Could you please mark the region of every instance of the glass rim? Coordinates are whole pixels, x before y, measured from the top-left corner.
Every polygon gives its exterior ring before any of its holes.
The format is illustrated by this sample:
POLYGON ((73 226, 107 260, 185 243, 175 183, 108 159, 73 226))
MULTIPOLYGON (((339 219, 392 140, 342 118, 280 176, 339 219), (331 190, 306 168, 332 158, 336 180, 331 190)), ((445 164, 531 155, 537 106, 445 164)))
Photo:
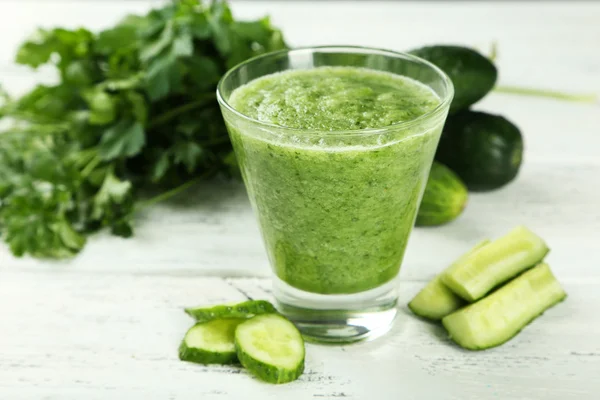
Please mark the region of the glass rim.
POLYGON ((327 45, 325 46, 310 46, 279 50, 266 53, 253 57, 242 62, 229 69, 219 81, 217 85, 216 96, 219 103, 229 111, 243 120, 266 128, 303 135, 328 135, 337 136, 360 135, 370 135, 386 133, 393 129, 409 128, 419 124, 443 112, 453 99, 454 89, 452 82, 448 75, 434 64, 420 57, 408 53, 373 47, 344 45, 327 45), (241 68, 259 60, 283 54, 303 53, 315 50, 324 51, 343 51, 367 54, 377 54, 390 57, 409 59, 425 65, 435 71, 441 79, 446 90, 445 98, 440 98, 440 103, 434 108, 415 118, 382 127, 328 131, 316 129, 307 129, 287 127, 259 120, 246 115, 235 109, 222 95, 222 87, 227 79, 241 68))

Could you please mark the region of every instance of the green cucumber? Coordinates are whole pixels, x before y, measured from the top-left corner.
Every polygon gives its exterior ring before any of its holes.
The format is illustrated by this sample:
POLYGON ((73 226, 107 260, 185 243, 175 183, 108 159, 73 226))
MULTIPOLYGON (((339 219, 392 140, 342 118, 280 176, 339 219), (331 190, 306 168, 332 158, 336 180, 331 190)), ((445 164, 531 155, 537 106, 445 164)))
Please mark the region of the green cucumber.
POLYGON ((251 300, 240 303, 227 305, 218 305, 210 307, 185 308, 185 312, 199 322, 209 321, 214 319, 239 318, 250 318, 256 315, 272 313, 277 312, 275 308, 270 302, 263 300, 251 300))
POLYGON ((460 46, 446 45, 437 45, 424 47, 410 51, 410 53, 427 60, 434 64, 444 71, 450 78, 454 87, 454 96, 448 113, 452 114, 458 111, 466 109, 481 99, 493 89, 497 79, 497 70, 491 60, 477 51, 473 49, 460 46))
POLYGON ((210 321, 198 323, 188 330, 179 348, 179 358, 184 361, 188 361, 203 364, 229 364, 237 362, 237 353, 235 347, 234 338, 236 327, 246 319, 216 319, 210 321))
POLYGON ((416 221, 416 226, 431 226, 445 224, 455 219, 461 214, 465 207, 468 199, 468 194, 466 186, 454 172, 444 165, 437 162, 433 162, 424 193, 418 211, 416 221))
POLYGON ((544 311, 566 298, 566 294, 552 273, 548 265, 542 263, 511 281, 493 293, 481 300, 457 311, 443 318, 442 322, 453 340, 462 347, 471 350, 481 350, 497 346, 509 340, 544 311))
MULTIPOLYGON (((408 306, 413 313, 422 317, 433 320, 440 320, 445 316, 462 307, 466 303, 463 299, 455 294, 442 282, 440 274, 435 277, 412 299, 408 306)), ((491 241, 485 240, 476 245, 470 250, 459 258, 458 262, 460 262, 483 247, 491 241)))
POLYGON ((463 181, 471 191, 487 191, 499 188, 512 181, 518 174, 522 161, 524 144, 519 128, 503 117, 482 112, 468 111, 463 111, 448 118, 444 126, 443 132, 436 152, 435 159, 452 169, 463 181))
POLYGON ((458 309, 465 304, 464 300, 455 294, 442 283, 439 274, 429 282, 408 304, 409 309, 415 314, 421 317, 433 320, 438 320, 458 309))
POLYGON ((290 382, 298 378, 304 370, 305 347, 303 339, 299 331, 289 320, 278 314, 266 314, 254 317, 240 324, 237 328, 235 334, 235 343, 238 357, 243 366, 249 370, 253 375, 266 382, 279 384, 290 382))
POLYGON ((441 279, 453 292, 469 302, 475 301, 483 297, 493 288, 505 282, 541 261, 550 250, 544 241, 524 226, 518 226, 510 232, 463 259, 458 260, 442 273, 441 279))

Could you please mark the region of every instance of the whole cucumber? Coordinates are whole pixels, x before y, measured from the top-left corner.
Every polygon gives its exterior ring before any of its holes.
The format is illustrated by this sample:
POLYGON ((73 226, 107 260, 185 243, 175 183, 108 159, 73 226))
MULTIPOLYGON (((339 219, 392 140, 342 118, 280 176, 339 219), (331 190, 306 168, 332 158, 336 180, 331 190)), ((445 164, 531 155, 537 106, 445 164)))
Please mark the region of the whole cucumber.
POLYGON ((505 185, 516 177, 521 166, 523 153, 523 141, 522 136, 518 128, 504 117, 481 112, 469 111, 463 111, 447 118, 436 154, 435 159, 452 169, 465 183, 470 191, 487 191, 496 189, 505 185))
POLYGON ((410 53, 427 60, 434 64, 444 71, 450 78, 454 87, 454 96, 450 108, 450 114, 452 114, 466 109, 481 99, 493 89, 497 79, 497 69, 489 59, 475 50, 467 47, 450 45, 437 45, 433 46, 428 46, 410 51, 410 53))
POLYGON ((455 219, 461 214, 467 203, 468 197, 467 188, 456 174, 443 164, 434 161, 417 215, 416 226, 431 226, 445 224, 455 219))

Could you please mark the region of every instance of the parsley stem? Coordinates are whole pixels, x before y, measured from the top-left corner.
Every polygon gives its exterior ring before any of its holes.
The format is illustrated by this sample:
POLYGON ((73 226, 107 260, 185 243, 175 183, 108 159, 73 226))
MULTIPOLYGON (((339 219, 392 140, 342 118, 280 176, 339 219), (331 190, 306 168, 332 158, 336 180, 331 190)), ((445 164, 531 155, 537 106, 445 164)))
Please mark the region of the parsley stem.
POLYGON ((81 176, 85 178, 93 171, 102 160, 100 156, 96 155, 86 166, 81 172, 81 176))
POLYGON ((194 185, 204 180, 215 172, 213 169, 207 171, 201 175, 186 182, 179 186, 146 200, 140 201, 136 204, 134 212, 137 212, 143 209, 158 203, 169 199, 185 191, 194 185))
POLYGON ((551 98, 561 100, 590 103, 594 103, 598 101, 598 96, 590 93, 585 94, 579 93, 580 94, 560 92, 551 90, 529 88, 513 86, 497 86, 493 90, 500 93, 542 97, 551 98))
POLYGON ((490 53, 488 57, 493 63, 498 57, 498 46, 496 41, 493 41, 491 45, 490 52, 490 53))
POLYGON ((191 110, 204 106, 209 103, 215 100, 216 96, 213 92, 202 94, 197 100, 178 107, 170 110, 160 115, 149 122, 147 127, 152 128, 161 125, 182 114, 191 110))

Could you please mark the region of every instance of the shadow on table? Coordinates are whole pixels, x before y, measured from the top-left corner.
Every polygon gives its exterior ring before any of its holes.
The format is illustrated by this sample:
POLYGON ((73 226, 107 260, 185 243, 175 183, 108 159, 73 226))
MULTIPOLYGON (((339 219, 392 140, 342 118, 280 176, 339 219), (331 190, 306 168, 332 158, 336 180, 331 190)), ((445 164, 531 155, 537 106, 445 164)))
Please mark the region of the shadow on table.
MULTIPOLYGON (((196 183, 174 195, 156 203, 172 209, 189 209, 220 208, 224 205, 232 202, 236 204, 244 203, 248 203, 246 191, 243 184, 240 180, 220 178, 215 178, 208 181, 196 183)), ((145 193, 145 198, 149 199, 155 196, 160 196, 169 191, 150 191, 145 193)))

